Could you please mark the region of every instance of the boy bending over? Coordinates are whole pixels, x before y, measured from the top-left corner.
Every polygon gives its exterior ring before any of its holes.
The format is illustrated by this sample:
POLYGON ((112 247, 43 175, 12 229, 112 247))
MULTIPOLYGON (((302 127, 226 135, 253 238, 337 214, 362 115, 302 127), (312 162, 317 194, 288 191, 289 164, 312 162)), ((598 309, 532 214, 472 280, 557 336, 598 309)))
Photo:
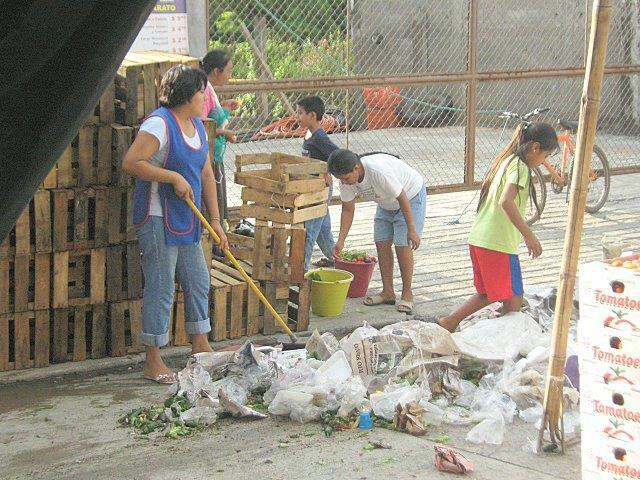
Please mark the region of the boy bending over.
POLYGON ((328 171, 342 182, 340 190, 342 205, 340 232, 334 251, 334 256, 338 256, 343 247, 354 217, 356 195, 360 194, 364 199, 375 201, 378 205, 374 220, 374 234, 383 286, 383 290, 378 294, 367 296, 364 301, 365 305, 395 304, 398 311, 409 314, 413 312, 412 282, 414 262, 413 251, 420 246, 426 211, 426 187, 423 179, 417 171, 393 155, 382 153, 367 154, 361 157, 349 150, 339 149, 331 153, 328 162, 328 171), (402 281, 402 291, 401 298, 396 304, 396 296, 393 281, 393 258, 392 245, 394 245, 400 269, 402 281))

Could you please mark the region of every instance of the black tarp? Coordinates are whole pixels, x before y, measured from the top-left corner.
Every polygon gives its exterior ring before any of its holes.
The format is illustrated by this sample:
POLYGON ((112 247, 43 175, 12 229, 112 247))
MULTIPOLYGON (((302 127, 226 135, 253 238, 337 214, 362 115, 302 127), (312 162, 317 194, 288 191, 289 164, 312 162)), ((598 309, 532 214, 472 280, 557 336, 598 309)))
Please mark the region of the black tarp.
POLYGON ((154 6, 155 0, 6 0, 0 2, 0 242, 4 239, 19 215, 62 152, 91 113, 154 6))

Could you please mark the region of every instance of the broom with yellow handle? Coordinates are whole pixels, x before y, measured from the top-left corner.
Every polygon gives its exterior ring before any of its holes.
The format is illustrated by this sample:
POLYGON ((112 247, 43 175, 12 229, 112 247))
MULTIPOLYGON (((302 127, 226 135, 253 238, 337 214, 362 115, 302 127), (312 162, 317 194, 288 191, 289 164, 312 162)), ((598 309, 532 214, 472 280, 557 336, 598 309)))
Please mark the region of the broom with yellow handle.
MULTIPOLYGON (((260 300, 278 322, 285 332, 290 338, 293 343, 297 343, 298 339, 296 335, 292 332, 286 323, 266 298, 229 250, 224 250, 224 254, 225 256, 239 272, 253 292, 257 295, 260 300)), ((205 217, 202 214, 190 198, 185 198, 186 202, 211 235, 216 244, 220 244, 221 240, 205 217)))

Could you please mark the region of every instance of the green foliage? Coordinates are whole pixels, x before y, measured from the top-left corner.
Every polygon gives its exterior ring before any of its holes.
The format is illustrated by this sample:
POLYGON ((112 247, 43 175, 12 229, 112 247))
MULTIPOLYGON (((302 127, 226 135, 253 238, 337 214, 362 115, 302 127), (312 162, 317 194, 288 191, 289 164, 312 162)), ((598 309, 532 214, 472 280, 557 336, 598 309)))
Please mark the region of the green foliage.
MULTIPOLYGON (((215 1, 210 4, 211 31, 209 49, 222 48, 231 51, 234 66, 231 78, 239 80, 255 80, 261 78, 262 72, 260 65, 240 29, 240 22, 244 22, 252 33, 259 22, 266 26, 266 61, 276 79, 321 77, 346 74, 350 70, 346 63, 347 54, 346 31, 346 0, 252 0, 242 3, 229 0, 215 1)), ((258 116, 258 97, 254 94, 243 94, 235 97, 241 101, 241 107, 233 114, 242 118, 252 118, 258 116)), ((271 120, 289 115, 277 94, 268 93, 269 109, 268 116, 271 120)), ((335 92, 328 98, 324 98, 326 104, 337 106, 344 104, 344 92, 335 92)), ((294 104, 296 99, 289 95, 294 104)))

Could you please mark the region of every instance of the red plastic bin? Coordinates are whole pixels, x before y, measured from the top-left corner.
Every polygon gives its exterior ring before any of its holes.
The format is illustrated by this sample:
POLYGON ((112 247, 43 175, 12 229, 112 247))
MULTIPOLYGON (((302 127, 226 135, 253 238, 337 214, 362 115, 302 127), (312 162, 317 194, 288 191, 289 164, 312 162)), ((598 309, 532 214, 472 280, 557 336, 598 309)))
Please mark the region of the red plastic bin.
POLYGON ((364 263, 346 262, 339 259, 335 259, 335 266, 334 268, 347 271, 353 274, 354 277, 349 289, 347 296, 350 298, 358 298, 366 296, 369 284, 376 266, 377 262, 364 263))

